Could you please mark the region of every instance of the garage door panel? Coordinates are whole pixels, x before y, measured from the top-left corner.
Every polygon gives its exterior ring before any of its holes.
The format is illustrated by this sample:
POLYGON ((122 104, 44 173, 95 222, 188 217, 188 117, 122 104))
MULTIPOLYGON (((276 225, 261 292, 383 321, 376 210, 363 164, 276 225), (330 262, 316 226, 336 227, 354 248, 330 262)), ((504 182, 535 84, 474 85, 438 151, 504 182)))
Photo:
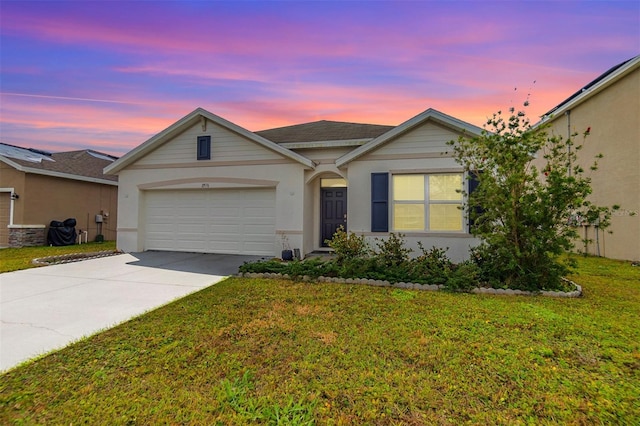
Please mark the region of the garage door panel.
POLYGON ((235 226, 239 228, 241 227, 242 221, 241 217, 238 216, 234 217, 221 217, 213 215, 207 220, 211 226, 235 226))
POLYGON ((157 239, 155 240, 154 241, 154 245, 153 249, 158 250, 172 250, 173 244, 174 244, 173 239, 157 239))
POLYGON ((275 191, 271 189, 240 189, 238 190, 220 190, 198 191, 187 190, 165 191, 151 191, 146 194, 146 217, 145 249, 268 255, 273 255, 275 236, 275 191))
POLYGON ((273 217, 275 213, 274 212, 275 209, 270 208, 256 207, 247 207, 243 209, 243 213, 245 217, 261 218, 266 217, 273 217))
POLYGON ((177 228, 178 233, 182 234, 186 234, 203 235, 204 229, 207 226, 203 223, 190 223, 188 224, 178 224, 176 228, 177 228))
POLYGON ((160 215, 156 214, 150 216, 148 222, 152 225, 156 225, 156 224, 160 225, 169 224, 175 223, 176 221, 175 217, 172 215, 160 215))
POLYGON ((178 251, 191 251, 200 252, 205 250, 206 246, 203 241, 193 241, 187 239, 178 241, 178 251))
POLYGON ((236 218, 240 216, 242 212, 239 208, 228 207, 216 206, 212 206, 207 214, 213 217, 221 218, 225 217, 230 218, 236 218))
POLYGON ((267 235, 270 239, 273 235, 273 228, 268 224, 254 224, 250 225, 244 225, 244 233, 248 235, 267 235))
POLYGON ((151 223, 147 225, 147 237, 155 235, 159 236, 164 235, 171 235, 172 233, 169 226, 166 224, 151 224, 151 223))
POLYGON ((242 230, 241 225, 237 224, 215 224, 208 226, 209 233, 214 234, 221 234, 228 233, 238 235, 242 230))
POLYGON ((248 221, 245 221, 245 226, 257 225, 258 226, 265 226, 272 227, 272 223, 271 220, 263 218, 252 218, 250 217, 248 221))
POLYGON ((212 241, 210 245, 211 251, 212 252, 224 253, 237 254, 244 253, 240 248, 240 244, 236 242, 212 241))
POLYGON ((185 205, 178 207, 178 214, 180 215, 191 216, 204 216, 208 214, 208 210, 206 205, 198 206, 183 206, 185 205))

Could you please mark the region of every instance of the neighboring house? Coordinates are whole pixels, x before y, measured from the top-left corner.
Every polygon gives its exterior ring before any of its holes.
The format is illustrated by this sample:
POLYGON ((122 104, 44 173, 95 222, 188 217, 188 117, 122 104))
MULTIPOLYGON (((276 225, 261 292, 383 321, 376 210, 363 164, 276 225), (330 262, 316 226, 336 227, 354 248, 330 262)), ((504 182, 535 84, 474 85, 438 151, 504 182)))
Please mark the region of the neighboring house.
POLYGON ((103 169, 118 158, 90 150, 86 150, 52 153, 0 143, 0 247, 15 247, 41 245, 46 244, 46 232, 51 220, 63 221, 68 218, 75 218, 77 222, 76 230, 86 232, 87 241, 93 241, 100 233, 107 241, 116 239, 117 213, 117 197, 118 187, 117 176, 110 176, 103 174, 103 169), (96 215, 102 215, 102 223, 96 223, 96 215))
POLYGON ((167 250, 280 256, 282 248, 300 249, 301 256, 323 248, 338 226, 370 238, 388 236, 390 232, 405 234, 408 244, 415 249, 420 240, 427 249, 436 246, 449 249, 448 255, 456 261, 468 257, 468 248, 478 242, 468 233, 468 223, 460 208, 463 202, 461 192, 468 184, 461 167, 455 161, 446 143, 464 134, 471 136, 480 135, 481 129, 432 109, 426 111, 397 126, 389 126, 323 121, 252 132, 207 111, 200 107, 105 168, 105 173, 119 175, 119 201, 118 247, 126 251, 167 250))
MULTIPOLYGON (((590 127, 590 134, 584 142, 584 147, 578 154, 578 160, 588 176, 592 178, 592 200, 599 205, 606 206, 618 205, 622 208, 613 214, 610 230, 614 233, 604 232, 592 224, 584 224, 580 230, 580 235, 593 241, 586 248, 588 253, 619 259, 640 261, 640 55, 611 68, 544 115, 541 122, 550 124, 550 133, 566 138, 575 132, 579 133, 578 142, 582 142, 582 134, 590 127), (601 153, 604 157, 598 160, 598 170, 594 172, 589 169, 596 155, 601 153)), ((581 242, 578 248, 585 249, 581 242)))

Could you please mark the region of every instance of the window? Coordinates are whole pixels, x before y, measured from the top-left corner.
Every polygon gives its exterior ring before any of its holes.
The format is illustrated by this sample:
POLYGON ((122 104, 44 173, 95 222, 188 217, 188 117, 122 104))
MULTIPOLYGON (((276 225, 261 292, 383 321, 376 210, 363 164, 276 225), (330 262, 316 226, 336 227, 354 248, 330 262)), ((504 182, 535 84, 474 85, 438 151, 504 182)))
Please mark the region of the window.
POLYGON ((461 191, 463 186, 463 176, 460 172, 453 174, 432 174, 426 175, 420 174, 392 175, 392 196, 393 204, 392 211, 393 231, 424 231, 457 232, 462 231, 464 218, 462 207, 463 199, 461 191))
POLYGON ((199 136, 197 139, 197 160, 211 160, 211 136, 199 136))
POLYGON ((321 178, 320 180, 320 184, 321 188, 334 188, 347 187, 347 182, 345 179, 341 178, 321 178))

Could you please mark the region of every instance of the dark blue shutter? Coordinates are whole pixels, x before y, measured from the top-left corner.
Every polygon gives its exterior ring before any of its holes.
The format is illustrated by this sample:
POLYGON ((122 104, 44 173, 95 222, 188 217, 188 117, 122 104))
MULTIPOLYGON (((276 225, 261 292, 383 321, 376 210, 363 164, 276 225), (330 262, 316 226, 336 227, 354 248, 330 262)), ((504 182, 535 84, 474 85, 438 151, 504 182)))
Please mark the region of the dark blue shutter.
POLYGON ((199 136, 197 139, 197 160, 211 160, 211 136, 199 136))
MULTIPOLYGON (((468 196, 470 197, 473 192, 477 189, 480 183, 479 177, 482 171, 469 171, 468 188, 468 196)), ((472 208, 474 212, 476 217, 484 211, 480 206, 474 206, 470 208, 472 208)), ((472 217, 469 217, 469 232, 470 234, 473 226, 474 226, 474 222, 472 217)))
POLYGON ((388 215, 389 209, 388 203, 389 195, 389 177, 388 173, 371 173, 371 232, 388 232, 389 228, 389 219, 388 215))

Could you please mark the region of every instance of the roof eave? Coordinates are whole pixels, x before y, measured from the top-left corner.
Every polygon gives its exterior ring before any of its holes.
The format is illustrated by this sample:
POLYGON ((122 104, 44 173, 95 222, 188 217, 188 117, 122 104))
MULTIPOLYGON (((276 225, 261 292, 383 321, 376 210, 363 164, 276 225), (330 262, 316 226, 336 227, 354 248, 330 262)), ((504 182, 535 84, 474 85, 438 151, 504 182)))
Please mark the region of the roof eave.
MULTIPOLYGON (((560 104, 549 111, 542 116, 540 121, 532 127, 537 127, 545 123, 552 121, 556 118, 604 90, 635 70, 640 67, 640 54, 597 83, 582 92, 578 95, 560 104)), ((590 85, 592 83, 588 83, 585 87, 590 85)))
POLYGON ((0 156, 0 160, 10 166, 21 172, 26 173, 48 176, 73 180, 87 182, 95 183, 114 186, 118 186, 118 182, 110 180, 86 176, 65 173, 22 166, 6 158, 0 156))
POLYGON ((325 148, 348 147, 360 146, 365 144, 374 138, 362 138, 360 139, 338 140, 317 141, 301 142, 287 142, 279 143, 279 145, 285 148, 290 149, 302 149, 325 148))

